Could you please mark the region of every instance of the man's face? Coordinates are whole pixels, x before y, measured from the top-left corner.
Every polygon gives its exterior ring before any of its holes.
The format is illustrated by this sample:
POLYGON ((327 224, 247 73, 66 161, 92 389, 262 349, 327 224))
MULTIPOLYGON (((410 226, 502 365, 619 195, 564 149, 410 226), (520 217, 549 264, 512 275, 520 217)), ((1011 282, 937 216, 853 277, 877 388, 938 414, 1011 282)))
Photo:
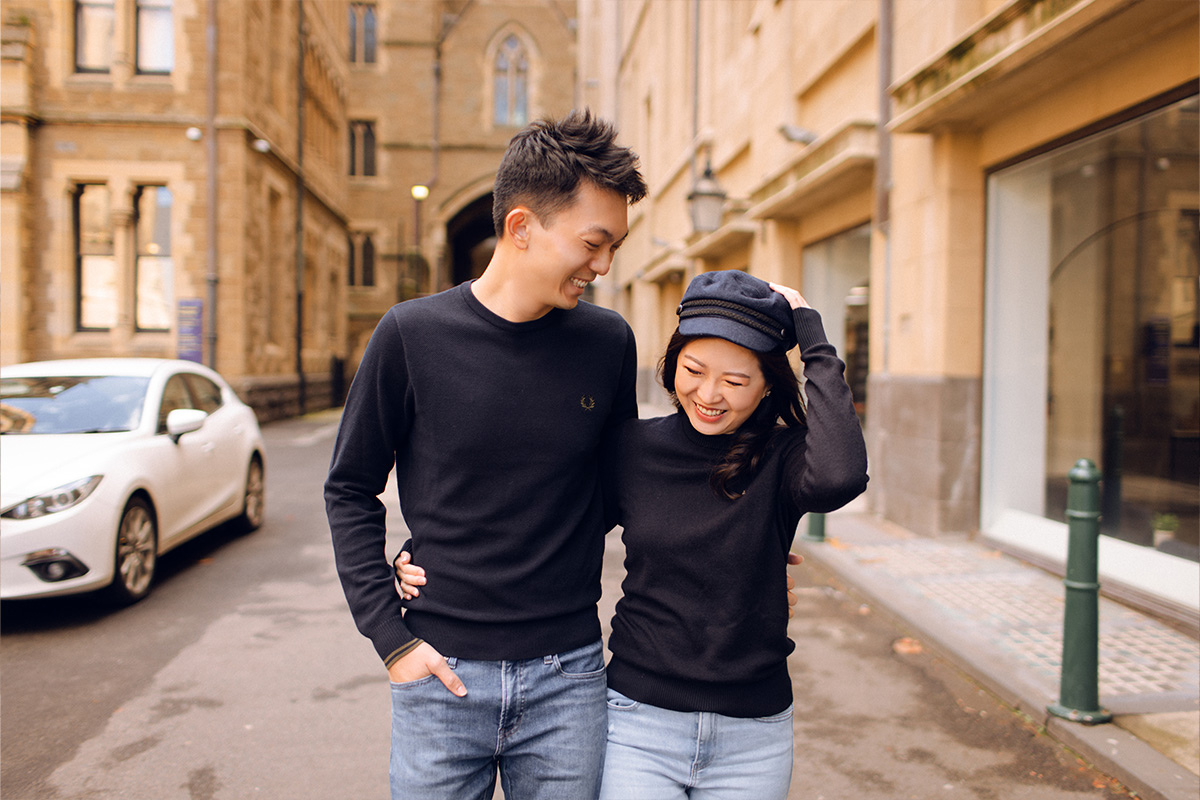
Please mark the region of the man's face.
POLYGON ((546 313, 552 308, 573 309, 590 283, 610 270, 613 256, 628 234, 627 199, 619 193, 599 188, 585 180, 581 185, 574 204, 555 213, 547 225, 530 212, 527 218, 526 236, 529 257, 522 279, 535 312, 546 313))

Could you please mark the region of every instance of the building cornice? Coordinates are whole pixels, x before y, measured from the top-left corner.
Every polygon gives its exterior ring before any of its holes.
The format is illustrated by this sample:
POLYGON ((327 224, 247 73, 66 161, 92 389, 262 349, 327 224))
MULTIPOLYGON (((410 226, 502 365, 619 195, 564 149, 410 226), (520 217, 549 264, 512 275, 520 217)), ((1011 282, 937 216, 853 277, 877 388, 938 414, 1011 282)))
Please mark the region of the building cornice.
POLYGON ((852 120, 812 143, 793 159, 771 174, 750 193, 750 205, 745 215, 752 219, 789 219, 796 218, 827 201, 832 196, 844 197, 857 189, 870 186, 879 149, 877 124, 872 121, 852 120))
POLYGON ((703 236, 689 245, 683 252, 687 258, 715 259, 749 244, 759 229, 759 223, 740 215, 723 224, 718 230, 703 236))
POLYGON ((950 47, 894 83, 888 90, 894 99, 894 112, 888 128, 896 133, 927 133, 944 126, 977 127, 1006 112, 1011 101, 1018 102, 1043 90, 1046 84, 1092 69, 1176 20, 1196 13, 1192 3, 1157 3, 1150 0, 1015 0, 983 20, 950 47))

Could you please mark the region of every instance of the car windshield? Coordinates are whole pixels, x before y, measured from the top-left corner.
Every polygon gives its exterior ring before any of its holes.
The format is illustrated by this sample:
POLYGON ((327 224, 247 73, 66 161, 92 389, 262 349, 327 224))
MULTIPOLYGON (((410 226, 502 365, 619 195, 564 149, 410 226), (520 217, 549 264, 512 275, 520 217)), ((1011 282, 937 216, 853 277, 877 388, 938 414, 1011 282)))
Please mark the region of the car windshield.
POLYGON ((0 380, 0 432, 7 434, 57 434, 129 431, 137 427, 140 421, 149 379, 144 377, 122 376, 40 376, 36 377, 5 377, 0 380))

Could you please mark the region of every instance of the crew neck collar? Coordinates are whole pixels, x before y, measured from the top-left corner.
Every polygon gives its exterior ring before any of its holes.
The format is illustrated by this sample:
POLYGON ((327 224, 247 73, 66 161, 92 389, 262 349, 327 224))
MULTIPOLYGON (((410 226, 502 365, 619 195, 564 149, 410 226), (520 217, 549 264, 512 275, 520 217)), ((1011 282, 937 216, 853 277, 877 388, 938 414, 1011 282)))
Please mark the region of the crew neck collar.
POLYGON ((555 323, 563 313, 562 309, 552 308, 545 314, 537 319, 520 322, 515 322, 508 320, 492 311, 477 298, 471 288, 474 280, 460 284, 458 288, 468 307, 482 319, 497 328, 512 332, 520 332, 538 330, 555 323))

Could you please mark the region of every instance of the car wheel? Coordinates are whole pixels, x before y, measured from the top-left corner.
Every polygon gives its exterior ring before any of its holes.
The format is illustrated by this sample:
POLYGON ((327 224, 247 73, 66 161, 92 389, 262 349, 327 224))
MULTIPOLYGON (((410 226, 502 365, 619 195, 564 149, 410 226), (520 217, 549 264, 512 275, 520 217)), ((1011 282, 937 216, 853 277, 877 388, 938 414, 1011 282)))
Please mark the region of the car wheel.
POLYGON ((242 533, 247 533, 257 530, 262 524, 265 518, 265 493, 264 468, 261 460, 255 456, 249 463, 245 488, 242 513, 237 519, 235 523, 242 533))
POLYGON ((119 604, 126 605, 139 601, 149 593, 153 582, 157 561, 157 527, 153 511, 149 503, 141 497, 133 497, 128 502, 122 514, 116 538, 116 555, 113 580, 109 588, 110 597, 119 604))

